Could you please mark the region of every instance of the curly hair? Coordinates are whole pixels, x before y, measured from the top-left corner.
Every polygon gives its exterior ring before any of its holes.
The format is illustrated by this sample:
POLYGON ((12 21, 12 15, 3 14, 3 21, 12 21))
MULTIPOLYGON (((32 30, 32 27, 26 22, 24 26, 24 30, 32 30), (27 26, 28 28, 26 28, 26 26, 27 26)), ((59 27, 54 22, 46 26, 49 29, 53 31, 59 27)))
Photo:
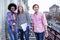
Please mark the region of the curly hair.
POLYGON ((12 3, 11 2, 8 6, 8 10, 12 11, 11 10, 11 7, 14 6, 16 11, 17 7, 16 4, 12 3))

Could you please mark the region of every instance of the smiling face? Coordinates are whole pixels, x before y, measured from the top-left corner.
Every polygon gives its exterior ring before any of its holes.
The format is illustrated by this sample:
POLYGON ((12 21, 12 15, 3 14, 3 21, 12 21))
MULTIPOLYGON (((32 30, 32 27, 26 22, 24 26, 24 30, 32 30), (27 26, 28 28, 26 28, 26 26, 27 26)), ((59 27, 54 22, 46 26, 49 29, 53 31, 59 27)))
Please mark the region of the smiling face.
POLYGON ((15 7, 13 5, 11 8, 12 13, 13 12, 15 11, 15 7))
POLYGON ((39 7, 36 3, 33 7, 33 9, 36 13, 37 11, 38 13, 39 7))
POLYGON ((18 7, 19 12, 23 12, 23 7, 21 6, 18 7))

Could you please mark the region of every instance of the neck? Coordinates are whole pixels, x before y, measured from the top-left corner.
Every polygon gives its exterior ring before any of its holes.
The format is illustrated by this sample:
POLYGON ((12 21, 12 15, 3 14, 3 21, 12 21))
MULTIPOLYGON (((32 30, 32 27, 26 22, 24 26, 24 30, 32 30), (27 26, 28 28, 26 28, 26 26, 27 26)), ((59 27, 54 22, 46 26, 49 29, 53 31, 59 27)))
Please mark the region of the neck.
POLYGON ((35 12, 36 15, 38 12, 35 12))
POLYGON ((15 11, 10 11, 13 13, 15 11))
POLYGON ((22 11, 19 13, 24 13, 22 11))
POLYGON ((15 14, 13 11, 11 11, 12 15, 15 14))

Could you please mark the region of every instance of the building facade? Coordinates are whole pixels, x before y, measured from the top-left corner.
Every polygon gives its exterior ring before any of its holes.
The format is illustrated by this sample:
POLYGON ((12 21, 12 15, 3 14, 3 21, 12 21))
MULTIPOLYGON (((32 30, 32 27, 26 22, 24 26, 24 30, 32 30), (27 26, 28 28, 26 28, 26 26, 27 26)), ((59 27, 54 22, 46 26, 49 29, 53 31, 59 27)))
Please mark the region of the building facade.
POLYGON ((59 16, 59 11, 58 13, 59 7, 59 6, 55 4, 53 5, 49 8, 49 15, 53 16, 51 17, 59 16))

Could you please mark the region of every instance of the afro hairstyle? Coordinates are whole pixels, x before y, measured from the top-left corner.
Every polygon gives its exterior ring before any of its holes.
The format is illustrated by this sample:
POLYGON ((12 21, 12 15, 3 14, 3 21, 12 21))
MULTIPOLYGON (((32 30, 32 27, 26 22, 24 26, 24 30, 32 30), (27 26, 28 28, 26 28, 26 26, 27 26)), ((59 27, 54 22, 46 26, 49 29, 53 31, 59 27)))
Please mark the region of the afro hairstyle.
POLYGON ((12 11, 11 10, 11 7, 14 6, 16 11, 17 7, 16 4, 12 3, 11 2, 8 6, 8 10, 12 11))

